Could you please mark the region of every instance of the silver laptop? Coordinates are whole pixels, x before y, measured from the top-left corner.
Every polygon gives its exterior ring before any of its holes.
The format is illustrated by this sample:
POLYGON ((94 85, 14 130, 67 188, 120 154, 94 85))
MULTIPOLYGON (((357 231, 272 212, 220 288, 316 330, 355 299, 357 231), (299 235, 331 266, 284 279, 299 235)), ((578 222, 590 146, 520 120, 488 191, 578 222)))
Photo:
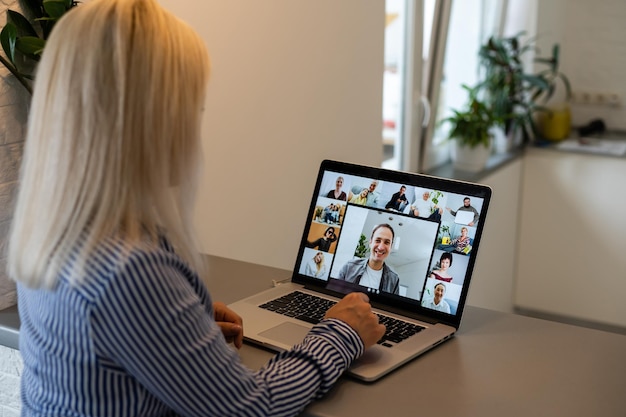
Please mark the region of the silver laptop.
POLYGON ((228 305, 244 318, 245 340, 277 351, 286 350, 299 343, 327 308, 349 292, 358 291, 368 294, 372 305, 388 328, 388 333, 349 368, 348 374, 365 381, 374 381, 453 336, 460 325, 492 190, 484 185, 326 160, 321 163, 291 281, 228 305))

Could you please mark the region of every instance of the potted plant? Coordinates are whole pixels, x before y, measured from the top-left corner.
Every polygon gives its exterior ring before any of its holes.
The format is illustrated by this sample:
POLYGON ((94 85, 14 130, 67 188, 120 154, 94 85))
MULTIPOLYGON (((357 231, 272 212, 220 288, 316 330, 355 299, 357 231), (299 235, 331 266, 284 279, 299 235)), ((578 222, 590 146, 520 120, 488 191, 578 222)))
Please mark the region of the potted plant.
POLYGON ((31 95, 36 65, 40 58, 45 46, 46 41, 55 23, 69 10, 78 5, 79 1, 67 0, 28 0, 21 2, 26 16, 32 17, 37 24, 37 30, 26 17, 20 13, 9 9, 7 11, 7 22, 0 32, 0 42, 5 56, 0 55, 0 61, 16 78, 31 95))
MULTIPOLYGON (((491 107, 495 116, 501 119, 506 136, 511 139, 518 136, 524 144, 543 135, 538 126, 535 113, 552 114, 553 110, 545 106, 549 99, 553 97, 560 79, 564 87, 566 104, 571 96, 571 88, 568 78, 559 71, 559 45, 555 44, 549 57, 535 57, 534 62, 547 67, 535 73, 530 73, 525 70, 523 59, 527 53, 537 50, 532 39, 522 43, 521 39, 524 31, 515 36, 506 38, 491 37, 480 49, 479 53, 484 79, 478 87, 484 89, 487 105, 491 107)), ((560 135, 567 135, 569 131, 569 125, 566 133, 559 132, 560 135)), ((564 106, 567 110, 569 115, 568 107, 564 106)))
POLYGON ((322 222, 323 207, 319 206, 318 206, 315 208, 314 219, 316 221, 322 222))
POLYGON ((443 244, 445 245, 450 244, 451 238, 450 231, 450 227, 447 225, 443 225, 442 223, 438 236, 438 244, 443 244))
POLYGON ((365 258, 367 255, 369 248, 367 242, 368 242, 367 237, 363 234, 361 234, 360 238, 354 253, 354 257, 361 258, 365 258))
POLYGON ((491 128, 502 120, 497 117, 492 109, 483 101, 479 99, 478 94, 480 90, 479 86, 473 88, 463 85, 469 96, 467 104, 460 110, 452 110, 453 114, 441 121, 450 125, 447 139, 454 140, 455 144, 453 148, 452 157, 455 168, 460 170, 474 172, 484 169, 491 152, 491 128))

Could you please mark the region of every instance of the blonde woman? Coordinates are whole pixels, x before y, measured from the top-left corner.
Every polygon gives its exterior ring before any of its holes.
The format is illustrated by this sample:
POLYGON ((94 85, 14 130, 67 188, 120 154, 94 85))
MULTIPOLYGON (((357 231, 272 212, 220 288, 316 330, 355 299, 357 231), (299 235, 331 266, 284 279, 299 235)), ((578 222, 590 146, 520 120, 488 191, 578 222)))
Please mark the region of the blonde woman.
POLYGON ((471 240, 468 234, 468 228, 464 226, 461 229, 461 235, 451 241, 450 244, 454 249, 455 252, 459 253, 463 253, 470 244, 471 240))
POLYGON ((240 364, 238 355, 227 343, 228 339, 240 348, 243 335, 241 318, 221 303, 213 303, 201 277, 206 270, 195 248, 192 223, 194 185, 199 166, 201 113, 209 70, 208 57, 202 40, 189 27, 160 7, 156 0, 91 0, 68 12, 55 26, 38 68, 8 256, 9 275, 17 281, 21 325, 20 346, 24 367, 21 379, 22 415, 136 416, 195 415, 296 415, 312 398, 324 394, 355 358, 382 336, 384 330, 363 294, 352 294, 333 307, 294 350, 277 357, 255 373, 240 364))
POLYGON ((360 193, 355 195, 351 198, 349 202, 355 204, 362 205, 366 205, 367 201, 367 198, 369 191, 367 188, 363 188, 361 192, 360 193))
POLYGON ((311 276, 317 278, 324 278, 327 273, 327 268, 325 264, 324 252, 318 251, 312 259, 306 264, 305 269, 305 275, 311 276))

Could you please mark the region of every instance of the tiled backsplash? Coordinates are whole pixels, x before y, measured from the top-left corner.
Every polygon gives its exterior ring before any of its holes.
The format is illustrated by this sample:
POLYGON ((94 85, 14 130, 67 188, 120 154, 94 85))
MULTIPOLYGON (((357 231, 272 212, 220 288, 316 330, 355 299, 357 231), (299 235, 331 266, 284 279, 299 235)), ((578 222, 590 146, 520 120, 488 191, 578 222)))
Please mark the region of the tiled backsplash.
MULTIPOLYGON (((12 215, 13 202, 16 194, 19 169, 23 147, 30 95, 25 89, 9 72, 4 66, 0 65, 0 310, 16 304, 15 284, 6 277, 6 246, 7 236, 12 215)), ((18 0, 2 0, 0 4, 0 15, 5 16, 7 8, 19 11, 18 0)))
POLYGON ((4 346, 0 346, 0 416, 5 417, 19 417, 20 413, 20 403, 19 390, 20 378, 23 366, 19 351, 4 346))

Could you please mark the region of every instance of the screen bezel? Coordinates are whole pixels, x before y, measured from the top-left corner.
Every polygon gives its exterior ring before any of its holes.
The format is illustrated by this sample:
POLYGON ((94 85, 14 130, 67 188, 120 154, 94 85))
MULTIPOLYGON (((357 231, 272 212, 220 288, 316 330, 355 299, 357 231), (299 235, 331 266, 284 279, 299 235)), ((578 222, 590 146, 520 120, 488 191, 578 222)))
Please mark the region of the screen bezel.
MULTIPOLYGON (((468 293, 472 275, 478 252, 492 192, 491 188, 485 185, 450 179, 378 168, 331 160, 324 160, 321 164, 318 173, 314 192, 310 204, 291 281, 334 296, 341 297, 346 294, 327 288, 329 281, 310 277, 299 272, 303 259, 307 239, 325 172, 330 172, 354 176, 362 177, 387 183, 426 188, 459 195, 466 195, 471 198, 482 199, 482 204, 465 275, 457 307, 456 314, 449 314, 430 309, 422 306, 421 301, 383 292, 377 293, 368 292, 371 304, 380 309, 431 322, 441 322, 458 328, 460 323, 468 293)), ((434 243, 431 258, 435 252, 435 241, 434 243)), ((385 211, 384 207, 378 209, 385 211)))

